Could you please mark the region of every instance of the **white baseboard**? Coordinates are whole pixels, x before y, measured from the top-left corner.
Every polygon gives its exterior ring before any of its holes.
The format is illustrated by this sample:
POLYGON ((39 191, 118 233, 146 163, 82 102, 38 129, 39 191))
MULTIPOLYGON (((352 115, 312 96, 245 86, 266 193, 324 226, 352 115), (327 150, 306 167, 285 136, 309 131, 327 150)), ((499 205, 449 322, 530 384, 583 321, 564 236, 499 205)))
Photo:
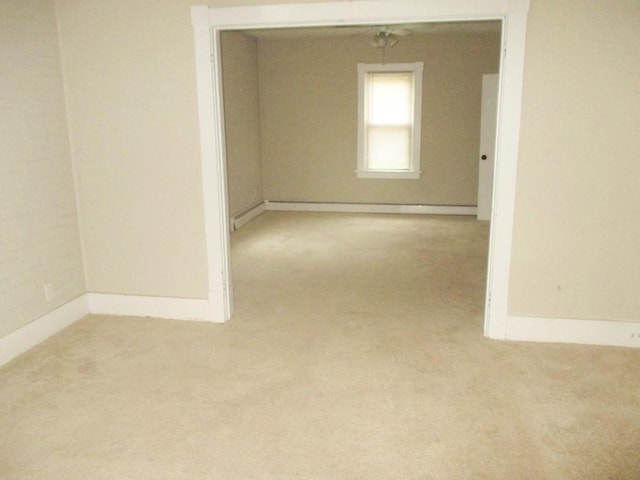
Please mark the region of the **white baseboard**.
POLYGON ((209 309, 209 301, 205 299, 191 299, 179 298, 124 295, 111 294, 89 293, 87 296, 90 313, 121 316, 153 317, 160 318, 182 320, 210 321, 209 309))
POLYGON ((0 366, 7 363, 88 314, 100 314, 122 316, 152 317, 181 320, 202 321, 211 321, 209 301, 205 299, 192 299, 87 293, 16 330, 0 338, 0 366))
POLYGON ((277 211, 297 211, 320 212, 374 213, 407 214, 452 215, 468 215, 473 216, 477 215, 477 206, 424 205, 375 204, 347 203, 300 202, 265 201, 266 210, 277 211))
POLYGON ((505 340, 581 344, 640 348, 640 323, 636 322, 601 320, 587 320, 515 316, 508 316, 506 324, 505 340))
POLYGON ((53 335, 90 313, 88 306, 86 295, 82 295, 18 329, 0 338, 0 366, 5 364, 18 356, 34 347, 53 335))
MULTIPOLYGON (((151 317, 182 320, 210 321, 208 300, 89 293, 79 297, 13 332, 0 338, 0 367, 90 313, 121 316, 151 317)), ((557 343, 566 343, 640 348, 640 322, 634 321, 586 320, 516 316, 510 315, 507 319, 504 340, 557 343)))
POLYGON ((265 203, 266 202, 262 201, 233 217, 232 222, 232 231, 240 228, 258 216, 265 211, 265 203))

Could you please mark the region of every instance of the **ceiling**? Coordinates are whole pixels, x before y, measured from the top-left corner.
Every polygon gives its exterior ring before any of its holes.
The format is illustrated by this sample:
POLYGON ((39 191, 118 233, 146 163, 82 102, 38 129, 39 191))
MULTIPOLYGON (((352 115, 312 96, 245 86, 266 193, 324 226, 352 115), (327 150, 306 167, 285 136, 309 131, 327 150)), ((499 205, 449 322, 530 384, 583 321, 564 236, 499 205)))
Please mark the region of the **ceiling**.
POLYGON ((494 20, 486 21, 444 22, 419 23, 390 25, 343 26, 309 27, 253 29, 241 30, 245 34, 256 38, 277 39, 312 37, 341 37, 346 36, 369 35, 373 34, 381 28, 388 28, 395 31, 401 35, 405 33, 416 34, 447 33, 480 33, 489 32, 498 33, 501 29, 501 21, 494 20))

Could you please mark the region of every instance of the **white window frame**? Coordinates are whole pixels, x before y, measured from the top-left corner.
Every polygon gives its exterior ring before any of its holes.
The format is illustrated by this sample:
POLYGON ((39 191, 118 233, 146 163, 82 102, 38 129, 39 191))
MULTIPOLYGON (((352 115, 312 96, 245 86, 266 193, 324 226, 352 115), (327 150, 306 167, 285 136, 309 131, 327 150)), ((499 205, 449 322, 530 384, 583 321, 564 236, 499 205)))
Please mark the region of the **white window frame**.
POLYGON ((356 172, 359 178, 408 179, 418 179, 422 173, 420 169, 421 161, 421 131, 423 62, 408 63, 374 64, 357 63, 358 74, 358 140, 357 145, 358 153, 357 168, 356 172), (407 170, 386 170, 369 168, 367 164, 366 137, 367 133, 365 108, 366 82, 367 74, 371 72, 412 72, 414 77, 413 121, 412 128, 412 147, 410 165, 407 170))

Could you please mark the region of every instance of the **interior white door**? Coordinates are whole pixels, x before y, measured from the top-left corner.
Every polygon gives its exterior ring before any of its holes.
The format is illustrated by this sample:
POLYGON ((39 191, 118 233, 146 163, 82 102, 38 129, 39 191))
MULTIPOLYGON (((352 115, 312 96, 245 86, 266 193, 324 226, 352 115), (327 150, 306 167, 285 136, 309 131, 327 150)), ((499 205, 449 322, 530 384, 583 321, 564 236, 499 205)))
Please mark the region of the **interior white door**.
POLYGON ((499 78, 499 74, 485 74, 483 78, 482 86, 481 119, 478 188, 478 197, 477 216, 478 220, 491 220, 495 155, 497 110, 499 78))

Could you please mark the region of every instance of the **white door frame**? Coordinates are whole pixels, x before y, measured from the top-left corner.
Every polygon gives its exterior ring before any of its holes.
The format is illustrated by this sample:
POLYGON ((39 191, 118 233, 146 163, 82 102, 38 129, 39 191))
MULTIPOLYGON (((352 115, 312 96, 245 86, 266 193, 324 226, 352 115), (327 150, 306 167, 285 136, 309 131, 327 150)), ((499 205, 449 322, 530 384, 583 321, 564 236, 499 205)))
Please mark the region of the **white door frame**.
POLYGON ((526 28, 529 0, 357 0, 340 2, 230 7, 193 6, 191 10, 194 38, 199 116, 209 288, 209 319, 220 322, 230 319, 232 310, 232 297, 230 289, 229 239, 226 176, 224 126, 221 79, 220 30, 306 26, 411 23, 482 20, 499 20, 503 21, 494 187, 489 249, 484 334, 493 338, 506 338, 508 313, 507 309, 517 162, 520 131, 521 104, 526 28))

